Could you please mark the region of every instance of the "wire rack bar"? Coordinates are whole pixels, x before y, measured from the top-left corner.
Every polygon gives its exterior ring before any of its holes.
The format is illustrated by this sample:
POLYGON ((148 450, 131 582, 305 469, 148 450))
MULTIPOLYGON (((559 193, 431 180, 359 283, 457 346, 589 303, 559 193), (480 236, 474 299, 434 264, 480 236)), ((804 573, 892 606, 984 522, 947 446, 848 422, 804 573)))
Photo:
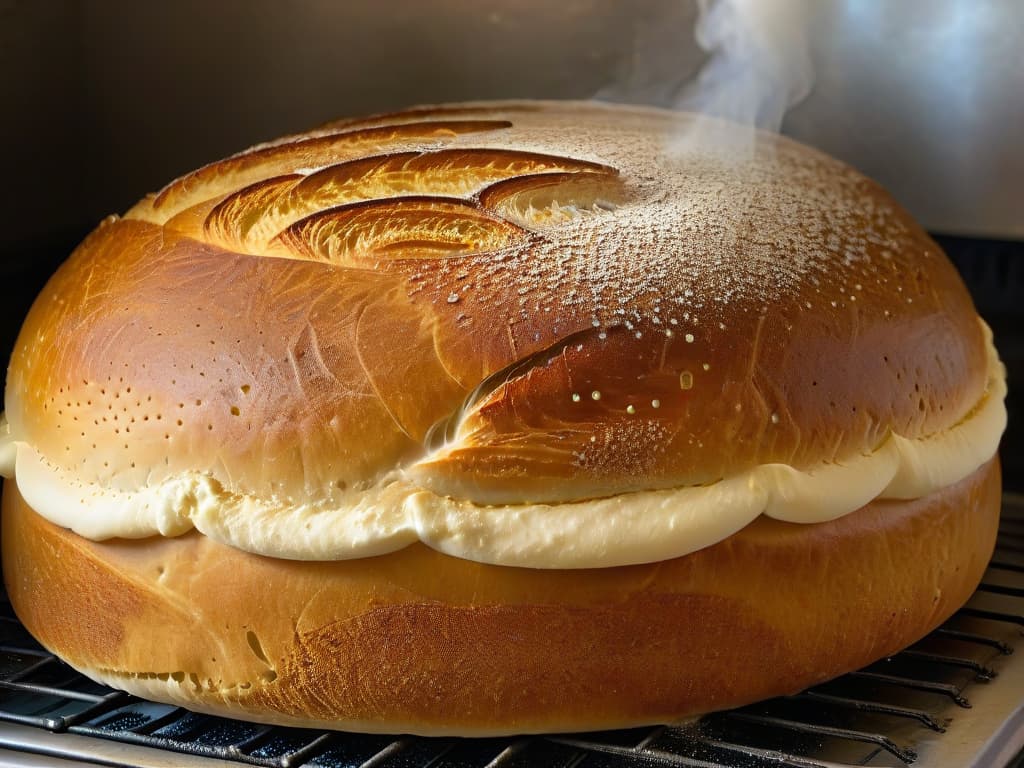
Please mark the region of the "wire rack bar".
POLYGON ((338 734, 332 732, 321 734, 302 747, 281 756, 278 761, 281 768, 291 768, 302 765, 318 754, 329 748, 331 744, 340 738, 338 734))
POLYGON ((52 660, 53 658, 49 652, 39 648, 28 648, 19 646, 0 644, 0 653, 5 653, 19 655, 32 656, 52 660))
POLYGON ((60 699, 69 699, 92 703, 98 703, 104 701, 105 696, 92 694, 38 684, 33 684, 0 680, 0 688, 17 691, 50 696, 60 699))
POLYGON ((393 757, 409 749, 412 743, 412 739, 398 739, 385 747, 377 753, 362 763, 358 768, 377 768, 393 757))
POLYGON ((991 647, 997 649, 1002 655, 1009 655, 1013 653, 1014 649, 1004 641, 981 634, 960 630, 944 627, 940 627, 933 631, 932 635, 991 647))
POLYGON ((514 741, 506 747, 482 768, 501 768, 513 760, 530 745, 534 743, 534 739, 529 738, 525 738, 514 741))
POLYGON ((980 591, 996 594, 1006 595, 1014 597, 1024 597, 1024 588, 1014 587, 983 582, 976 588, 980 591))
POLYGON ((876 745, 906 763, 912 763, 916 758, 916 754, 912 749, 901 747, 884 735, 864 732, 838 727, 806 723, 788 719, 737 711, 722 714, 725 719, 743 721, 792 731, 805 734, 851 740, 876 745))
POLYGON ((44 667, 53 665, 59 663, 56 658, 48 654, 44 657, 38 657, 38 660, 22 670, 7 677, 6 681, 11 683, 18 682, 27 677, 30 677, 44 667))
POLYGON ((91 720, 111 710, 123 706, 125 702, 132 698, 126 693, 119 691, 112 691, 104 696, 93 706, 70 715, 65 715, 60 718, 62 722, 59 730, 68 729, 77 724, 91 720))
POLYGON ((1024 627, 1024 615, 1020 615, 970 607, 964 607, 959 610, 958 614, 1013 624, 1024 627))
POLYGON ((149 735, 185 717, 189 714, 185 709, 178 707, 139 726, 128 729, 132 732, 139 735, 149 735))
POLYGON ((53 732, 57 732, 61 731, 62 720, 59 718, 46 717, 33 714, 24 714, 6 711, 0 712, 0 721, 8 722, 31 726, 44 729, 53 732))
MULTIPOLYGON (((641 752, 635 748, 603 743, 568 737, 550 737, 549 741, 587 751, 601 753, 642 760, 648 765, 653 762, 661 765, 685 768, 721 768, 723 764, 652 748, 645 749, 641 752)), ((786 762, 787 759, 800 760, 794 756, 783 756, 782 760, 776 764, 785 768, 823 768, 817 763, 786 762)), ((738 745, 729 745, 734 752, 743 749, 738 745)))
POLYGON ((970 708, 970 703, 963 695, 962 689, 955 685, 872 672, 856 671, 846 675, 849 677, 883 683, 895 686, 944 695, 949 698, 956 704, 963 708, 970 708))
POLYGON ((920 723, 930 730, 941 733, 947 729, 931 714, 923 710, 866 700, 821 693, 814 690, 810 690, 789 698, 799 701, 809 701, 832 705, 861 711, 912 719, 920 723))
POLYGON ((264 725, 260 727, 252 734, 242 740, 225 745, 225 748, 234 756, 247 756, 253 750, 257 748, 267 741, 274 734, 275 730, 273 726, 264 725))
POLYGON ((117 741, 135 745, 159 749, 180 754, 229 760, 261 766, 274 766, 275 762, 243 755, 232 755, 227 748, 206 745, 193 741, 182 742, 165 737, 140 735, 127 731, 113 733, 86 726, 72 726, 67 731, 72 734, 110 739, 112 736, 117 741))
POLYGON ((647 747, 656 741, 660 737, 669 730, 669 727, 663 725, 652 729, 641 741, 636 744, 636 749, 641 750, 647 747))
MULTIPOLYGON (((678 743, 687 745, 690 759, 709 761, 714 765, 729 768, 737 764, 748 765, 755 761, 758 766, 763 765, 772 767, 781 766, 788 768, 823 768, 823 764, 819 761, 780 750, 770 749, 719 739, 689 727, 666 729, 664 733, 673 744, 678 743)), ((659 747, 643 747, 639 745, 634 748, 637 753, 646 754, 650 751, 658 751, 659 747)))
POLYGON ((896 654, 897 658, 914 660, 972 670, 980 680, 992 680, 996 675, 996 671, 974 660, 916 650, 909 649, 896 654))
MULTIPOLYGON (((701 743, 727 753, 760 760, 774 768, 779 765, 785 768, 828 768, 818 761, 775 750, 771 750, 711 739, 702 739, 701 743)), ((729 764, 715 763, 726 768, 732 768, 729 764)))

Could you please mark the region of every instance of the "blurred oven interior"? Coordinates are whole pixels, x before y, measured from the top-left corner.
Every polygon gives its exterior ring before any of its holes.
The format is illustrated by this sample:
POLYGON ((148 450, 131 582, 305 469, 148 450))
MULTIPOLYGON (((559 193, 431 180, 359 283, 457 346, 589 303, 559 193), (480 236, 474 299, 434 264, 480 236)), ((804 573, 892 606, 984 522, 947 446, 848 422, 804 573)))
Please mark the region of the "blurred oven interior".
MULTIPOLYGON (((518 741, 458 742, 295 733, 175 713, 78 681, 24 637, 5 602, 0 647, 0 765, 68 764, 223 765, 541 765, 1019 765, 1024 732, 1024 659, 1005 654, 1013 645, 1024 658, 1024 495, 1024 399, 1017 384, 1024 374, 1024 5, 1016 0, 822 0, 807 5, 806 26, 816 77, 811 95, 787 113, 782 132, 841 158, 884 185, 926 226, 955 262, 994 333, 1010 375, 1009 428, 1002 446, 1007 512, 992 587, 931 644, 838 690, 811 691, 808 698, 715 718, 695 728, 518 741), (849 704, 868 700, 878 675, 912 681, 873 709, 849 704), (886 705, 902 728, 855 722, 854 714, 882 721, 886 705), (49 682, 32 687, 34 663, 49 682), (820 714, 830 706, 839 713, 832 722, 820 714)), ((7 361, 22 318, 45 280, 99 221, 188 170, 258 142, 344 116, 389 111, 419 103, 498 98, 609 99, 668 106, 707 57, 693 40, 696 0, 563 0, 341 2, 313 0, 284 4, 263 0, 182 0, 172 3, 0 0, 0 131, 6 167, 0 231, 0 357, 7 361)))

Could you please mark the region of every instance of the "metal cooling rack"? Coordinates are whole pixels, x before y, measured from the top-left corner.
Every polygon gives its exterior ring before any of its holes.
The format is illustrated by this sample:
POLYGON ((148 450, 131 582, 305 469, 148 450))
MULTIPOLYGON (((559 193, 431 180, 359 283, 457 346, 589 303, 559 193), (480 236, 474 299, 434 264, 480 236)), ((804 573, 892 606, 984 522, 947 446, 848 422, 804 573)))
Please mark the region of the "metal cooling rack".
POLYGON ((609 732, 495 739, 439 739, 351 734, 266 726, 193 713, 177 707, 149 702, 96 684, 57 660, 35 643, 14 616, 6 599, 0 604, 0 751, 0 764, 42 765, 61 757, 62 765, 219 766, 258 766, 340 768, 476 768, 666 766, 690 768, 835 768, 839 766, 1005 766, 1024 747, 1024 652, 1012 655, 1024 642, 1024 496, 1006 496, 996 553, 976 594, 962 610, 925 639, 897 655, 800 694, 708 716, 690 724, 609 732))

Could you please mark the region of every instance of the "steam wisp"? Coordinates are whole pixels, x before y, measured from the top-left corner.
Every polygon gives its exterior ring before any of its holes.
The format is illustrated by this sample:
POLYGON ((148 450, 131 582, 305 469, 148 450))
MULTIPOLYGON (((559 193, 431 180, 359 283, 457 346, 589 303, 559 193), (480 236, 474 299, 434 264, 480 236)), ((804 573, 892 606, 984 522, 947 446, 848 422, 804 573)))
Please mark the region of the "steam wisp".
POLYGON ((806 31, 810 14, 806 0, 696 0, 696 24, 692 15, 674 14, 655 23, 640 18, 634 31, 634 47, 626 68, 614 82, 597 94, 597 98, 648 104, 705 114, 764 129, 778 132, 787 110, 808 96, 815 78, 806 31), (705 55, 700 63, 691 35, 705 55))
POLYGON ((699 13, 695 34, 697 42, 711 56, 684 91, 677 107, 775 131, 780 129, 786 111, 808 95, 813 85, 814 77, 806 31, 807 9, 805 0, 698 0, 699 13))

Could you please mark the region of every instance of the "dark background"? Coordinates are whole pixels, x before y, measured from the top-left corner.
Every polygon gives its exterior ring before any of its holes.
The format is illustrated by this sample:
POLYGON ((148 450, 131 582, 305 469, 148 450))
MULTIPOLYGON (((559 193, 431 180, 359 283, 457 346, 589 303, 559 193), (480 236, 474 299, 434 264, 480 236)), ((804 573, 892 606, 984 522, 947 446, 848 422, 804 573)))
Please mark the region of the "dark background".
MULTIPOLYGON (((175 3, 0 0, 0 147, 4 149, 0 199, 0 360, 7 361, 22 318, 48 276, 104 215, 120 212, 176 176, 252 144, 346 115, 388 111, 419 103, 492 98, 586 98, 597 94, 648 103, 667 103, 678 83, 664 81, 665 72, 682 82, 698 68, 704 56, 691 40, 695 8, 686 0, 607 0, 425 1, 309 0, 284 4, 265 0, 183 0, 175 3)), ((1024 152, 1017 134, 1024 123, 1024 73, 1018 48, 1000 31, 1024 19, 1015 0, 969 5, 968 0, 886 3, 886 13, 868 19, 853 0, 817 2, 813 40, 820 67, 816 91, 788 115, 783 131, 830 151, 883 182, 934 232, 961 271, 982 313, 992 325, 1011 374, 1011 426, 1003 448, 1007 487, 1024 490, 1024 443, 1016 422, 1024 410, 1014 382, 1024 374, 1024 152), (964 18, 967 6, 985 5, 988 15, 964 18)))

